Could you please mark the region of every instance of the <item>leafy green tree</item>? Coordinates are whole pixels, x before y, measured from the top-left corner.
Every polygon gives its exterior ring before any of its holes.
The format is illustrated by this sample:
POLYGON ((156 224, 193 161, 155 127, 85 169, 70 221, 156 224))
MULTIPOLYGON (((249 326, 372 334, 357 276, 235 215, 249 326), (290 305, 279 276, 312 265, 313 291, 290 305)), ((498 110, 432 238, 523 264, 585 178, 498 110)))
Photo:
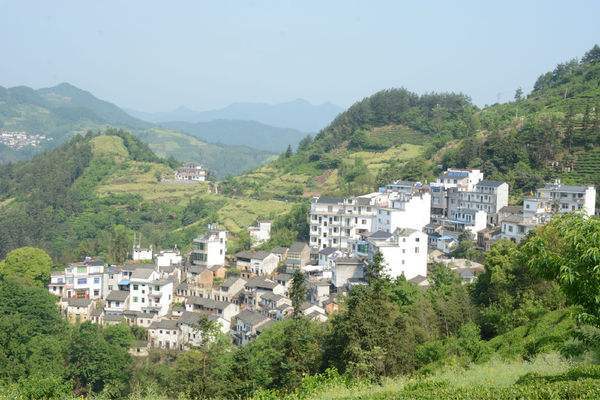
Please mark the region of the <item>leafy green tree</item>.
POLYGON ((122 225, 115 225, 109 235, 108 242, 109 242, 108 249, 109 260, 117 264, 121 264, 127 260, 129 252, 131 248, 132 244, 130 233, 126 227, 122 225))
POLYGON ((112 325, 105 327, 103 333, 105 338, 108 343, 112 344, 127 350, 130 348, 135 338, 129 326, 123 323, 119 323, 121 324, 112 325))
POLYGON ((111 343, 106 340, 100 327, 89 322, 85 322, 74 328, 69 345, 68 351, 69 371, 75 385, 75 390, 80 393, 98 393, 109 386, 113 391, 121 392, 125 390, 131 373, 131 359, 126 349, 122 347, 122 342, 111 343))
POLYGON ((39 286, 43 286, 49 281, 50 273, 52 266, 52 261, 49 255, 42 249, 31 247, 23 247, 10 251, 4 260, 0 263, 0 275, 6 279, 17 280, 29 285, 39 286))
POLYGON ((522 99, 523 95, 523 90, 520 86, 519 88, 517 88, 515 92, 514 99, 516 101, 520 101, 522 99))
POLYGON ((302 312, 301 307, 306 300, 307 291, 306 280, 304 273, 297 268, 294 272, 289 292, 289 296, 292 302, 293 312, 293 317, 298 318, 302 316, 302 312))
POLYGON ((384 267, 383 263, 384 261, 383 256, 379 251, 373 256, 373 260, 367 263, 365 269, 365 276, 368 283, 374 283, 376 280, 384 277, 384 273, 383 269, 384 267))
POLYGON ((580 306, 583 310, 583 318, 600 326, 600 268, 598 267, 600 258, 600 219, 596 217, 585 217, 579 214, 566 214, 554 218, 550 223, 538 229, 534 235, 522 246, 522 259, 528 267, 547 279, 551 279, 557 282, 569 301, 580 306))

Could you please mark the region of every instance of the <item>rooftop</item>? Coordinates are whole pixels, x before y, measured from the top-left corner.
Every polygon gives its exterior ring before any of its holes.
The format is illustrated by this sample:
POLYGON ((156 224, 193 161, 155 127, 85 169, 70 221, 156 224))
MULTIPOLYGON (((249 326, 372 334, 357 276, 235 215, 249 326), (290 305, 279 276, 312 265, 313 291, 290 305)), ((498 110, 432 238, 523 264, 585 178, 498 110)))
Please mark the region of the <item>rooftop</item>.
POLYGON ((499 181, 493 180, 484 180, 486 179, 482 180, 476 184, 476 187, 491 187, 496 188, 506 183, 506 182, 499 181))
POLYGON ((127 291, 118 290, 114 290, 110 292, 109 292, 105 299, 108 301, 125 301, 129 296, 129 292, 127 291))
POLYGON ((166 319, 162 319, 157 321, 152 322, 150 326, 149 325, 149 329, 159 329, 176 330, 177 328, 177 320, 166 319))
POLYGON ((255 312, 244 310, 235 317, 240 320, 244 323, 253 326, 269 321, 270 319, 266 316, 262 314, 255 312))

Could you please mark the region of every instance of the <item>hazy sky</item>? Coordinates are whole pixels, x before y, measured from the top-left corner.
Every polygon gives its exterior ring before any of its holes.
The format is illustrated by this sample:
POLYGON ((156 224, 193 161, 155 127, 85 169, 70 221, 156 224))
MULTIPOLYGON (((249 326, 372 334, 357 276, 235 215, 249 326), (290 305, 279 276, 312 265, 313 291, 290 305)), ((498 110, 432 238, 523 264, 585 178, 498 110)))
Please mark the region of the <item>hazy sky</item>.
POLYGON ((463 91, 481 105, 511 98, 518 85, 529 89, 538 75, 552 68, 556 63, 580 56, 595 43, 600 43, 600 1, 508 1, 504 0, 490 1, 307 1, 166 1, 0 0, 0 85, 43 87, 66 81, 122 106, 148 111, 167 110, 183 105, 202 110, 223 106, 236 101, 280 102, 302 97, 316 104, 326 101, 345 106, 380 89, 403 86, 419 93, 430 91, 463 91))

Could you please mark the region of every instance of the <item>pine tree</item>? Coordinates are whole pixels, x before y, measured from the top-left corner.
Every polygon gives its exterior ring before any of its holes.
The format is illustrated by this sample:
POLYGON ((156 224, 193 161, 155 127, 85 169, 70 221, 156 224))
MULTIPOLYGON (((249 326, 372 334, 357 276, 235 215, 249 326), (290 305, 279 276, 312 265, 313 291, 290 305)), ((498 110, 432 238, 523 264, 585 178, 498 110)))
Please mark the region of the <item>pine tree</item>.
POLYGON ((293 155, 293 151, 291 145, 288 145, 288 146, 284 155, 286 157, 284 158, 289 158, 293 155))
POLYGON ((301 306, 306 299, 307 288, 306 285, 306 278, 302 272, 299 269, 294 272, 291 285, 289 292, 289 296, 292 302, 293 312, 293 317, 298 318, 302 315, 301 306))

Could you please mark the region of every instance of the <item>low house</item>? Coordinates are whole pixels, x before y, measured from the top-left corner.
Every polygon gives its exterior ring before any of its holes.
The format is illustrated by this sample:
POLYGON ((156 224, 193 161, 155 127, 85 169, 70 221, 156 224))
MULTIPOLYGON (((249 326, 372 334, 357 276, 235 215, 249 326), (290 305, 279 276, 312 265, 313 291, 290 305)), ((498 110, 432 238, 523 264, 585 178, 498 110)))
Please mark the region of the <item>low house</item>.
POLYGON ((165 250, 161 251, 157 254, 155 258, 156 264, 158 268, 170 266, 182 266, 183 258, 179 250, 176 248, 172 250, 165 250))
POLYGON ((288 248, 286 247, 276 247, 270 250, 270 252, 274 254, 279 258, 279 262, 284 262, 287 258, 288 248))
POLYGON ((332 270, 332 283, 335 288, 340 289, 346 287, 351 280, 363 280, 365 276, 365 262, 357 257, 340 257, 335 260, 335 264, 332 270))
POLYGON ((228 278, 220 285, 212 291, 212 298, 218 301, 221 301, 234 303, 238 300, 240 292, 243 290, 247 281, 239 277, 234 276, 228 278))
POLYGON ((285 288, 286 294, 289 289, 292 283, 293 277, 293 275, 286 273, 279 273, 275 275, 274 274, 273 281, 281 285, 285 288))
POLYGON ((326 322, 328 318, 326 314, 325 309, 317 305, 308 303, 303 303, 300 308, 301 308, 302 314, 310 319, 321 322, 326 322))
POLYGON ((501 222, 501 230, 500 237, 511 240, 517 243, 521 242, 525 237, 539 225, 539 222, 534 218, 530 217, 526 217, 521 214, 515 215, 503 218, 501 222))
POLYGON ((260 277, 247 280, 244 289, 244 303, 253 308, 258 308, 262 296, 267 293, 283 295, 285 294, 285 288, 276 282, 260 277))
POLYGON ((61 304, 64 312, 66 316, 69 321, 77 323, 82 322, 89 320, 91 316, 92 310, 95 306, 95 304, 92 299, 78 298, 66 298, 61 304))
POLYGON ((236 316, 234 325, 233 326, 233 334, 234 342, 238 345, 245 345, 256 337, 260 332, 260 327, 272 321, 269 317, 259 313, 245 310, 241 312, 236 316))
POLYGON ((275 320, 280 320, 286 317, 293 309, 291 306, 291 300, 284 296, 276 294, 270 293, 266 293, 261 296, 261 299, 259 304, 261 313, 270 317, 275 320))
POLYGON ((213 281, 214 279, 218 279, 222 280, 226 278, 227 268, 223 265, 214 265, 207 268, 213 273, 213 281))
POLYGON ((302 268, 310 263, 310 248, 307 243, 303 242, 294 242, 290 247, 287 253, 286 266, 294 268, 302 268))
POLYGON ((152 322, 148 328, 148 337, 149 347, 164 349, 180 349, 181 340, 180 335, 180 331, 176 320, 166 319, 162 319, 157 321, 152 322))
POLYGON ((187 274, 188 282, 192 282, 196 285, 202 287, 211 287, 213 283, 214 275, 212 271, 208 267, 204 266, 192 265, 187 268, 187 274))
POLYGON ((248 231, 253 241, 256 245, 264 243, 270 239, 270 235, 272 223, 271 221, 258 221, 256 226, 248 227, 248 231))
POLYGON ((279 258, 273 253, 262 251, 243 251, 236 254, 236 266, 241 272, 243 277, 259 276, 272 274, 278 266, 279 258))
POLYGON ((309 283, 309 295, 310 303, 322 306, 325 301, 329 298, 330 294, 330 290, 331 282, 326 279, 321 279, 309 283))
POLYGON ((180 182, 203 182, 207 180, 207 172, 201 166, 194 163, 186 163, 175 172, 175 181, 180 182))
POLYGON ((335 259, 344 255, 342 251, 336 248, 332 247, 327 247, 320 250, 318 254, 318 265, 323 267, 326 269, 331 270, 335 263, 335 259))
POLYGON ((407 281, 421 287, 428 287, 430 284, 426 276, 418 275, 407 281))
POLYGON ((132 344, 128 351, 131 356, 138 357, 144 357, 148 356, 148 342, 144 340, 137 340, 132 343, 132 344))
POLYGON ((113 313, 122 314, 128 306, 129 292, 120 290, 114 290, 109 292, 105 299, 105 309, 107 313, 113 313))
POLYGON ((185 305, 187 311, 198 311, 223 317, 226 321, 230 321, 239 311, 239 307, 237 304, 215 300, 207 298, 192 296, 187 299, 185 305))

